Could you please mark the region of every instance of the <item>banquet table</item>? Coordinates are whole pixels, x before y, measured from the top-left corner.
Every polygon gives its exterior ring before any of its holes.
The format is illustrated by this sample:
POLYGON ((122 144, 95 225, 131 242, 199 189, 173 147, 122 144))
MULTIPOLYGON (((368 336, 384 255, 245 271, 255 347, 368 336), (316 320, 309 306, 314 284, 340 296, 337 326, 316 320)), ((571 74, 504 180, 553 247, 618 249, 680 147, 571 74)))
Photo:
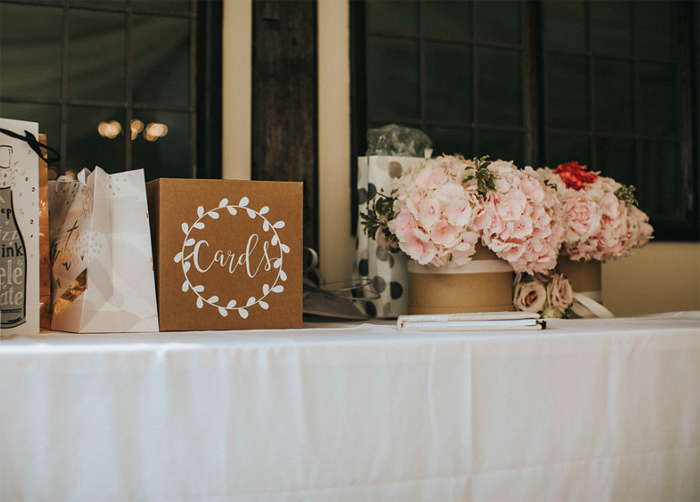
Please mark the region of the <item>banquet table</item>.
POLYGON ((636 318, 553 320, 541 331, 451 332, 398 331, 394 322, 344 324, 306 323, 302 330, 290 330, 84 335, 50 333, 0 341, 0 501, 36 501, 310 501, 633 500, 700 500, 700 312, 677 312, 636 318))

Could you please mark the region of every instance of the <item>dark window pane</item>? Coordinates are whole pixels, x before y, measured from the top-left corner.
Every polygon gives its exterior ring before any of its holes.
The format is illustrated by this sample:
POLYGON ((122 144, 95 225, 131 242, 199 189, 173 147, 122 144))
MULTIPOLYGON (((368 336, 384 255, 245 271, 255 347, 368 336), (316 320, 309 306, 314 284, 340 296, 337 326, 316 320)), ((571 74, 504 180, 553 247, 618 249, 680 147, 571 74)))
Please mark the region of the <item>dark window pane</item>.
POLYGON ((660 136, 676 136, 678 129, 678 109, 676 97, 677 86, 676 67, 669 65, 649 63, 639 63, 640 87, 640 109, 641 131, 643 135, 660 136))
POLYGON ((126 5, 126 0, 70 0, 68 4, 72 7, 93 7, 115 9, 124 10, 126 5))
POLYGON ((17 96, 40 97, 59 99, 61 94, 62 8, 57 8, 32 5, 23 5, 0 3, 0 91, 3 96, 17 96))
POLYGON ((589 130, 589 115, 588 59, 584 56, 549 54, 547 61, 547 101, 548 123, 549 128, 562 129, 589 130))
POLYGON ((573 135, 552 133, 548 135, 548 156, 547 165, 552 168, 556 168, 560 164, 571 161, 578 161, 580 164, 589 165, 591 160, 590 155, 590 143, 588 135, 573 135))
POLYGON ((514 126, 522 126, 522 88, 521 53, 513 50, 504 50, 479 47, 477 53, 478 97, 477 106, 478 110, 477 121, 482 124, 488 124, 514 126))
POLYGON ((447 40, 468 40, 471 36, 471 15, 472 3, 461 1, 445 1, 439 0, 424 2, 421 5, 422 23, 421 27, 423 36, 447 40))
POLYGON ((630 133, 634 132, 634 69, 632 61, 598 58, 594 61, 595 73, 595 112, 596 130, 607 132, 621 132, 630 133))
POLYGON ((601 175, 611 177, 620 183, 636 185, 635 164, 635 141, 632 139, 626 139, 602 137, 596 139, 596 164, 588 166, 588 171, 600 171, 601 175))
POLYGON ((105 12, 71 9, 69 20, 70 24, 68 78, 68 98, 125 101, 125 39, 126 15, 121 13, 105 12))
POLYGON ((132 48, 133 47, 134 80, 133 97, 135 102, 180 105, 189 105, 189 60, 190 56, 189 41, 190 19, 173 18, 142 15, 134 15, 132 48))
POLYGON ((637 55, 644 58, 651 58, 672 61, 676 60, 675 47, 678 31, 676 27, 676 2, 664 1, 640 1, 636 3, 638 24, 636 32, 637 36, 637 55))
POLYGON ((642 141, 641 162, 643 179, 639 182, 637 196, 640 207, 651 216, 670 217, 682 217, 682 203, 684 199, 681 168, 679 156, 679 146, 676 142, 642 141))
POLYGON ((369 37, 367 51, 368 103, 369 115, 373 118, 385 118, 389 120, 398 120, 403 118, 416 119, 420 118, 418 71, 418 43, 410 40, 402 40, 380 37, 369 37))
POLYGON ((366 2, 367 29, 368 33, 381 34, 416 35, 418 27, 418 9, 417 2, 413 0, 398 1, 394 0, 385 1, 371 0, 366 2))
POLYGON ((147 181, 160 177, 192 177, 194 173, 190 158, 189 145, 189 114, 185 113, 153 111, 135 111, 131 129, 132 135, 133 169, 145 169, 147 181))
POLYGON ((433 141, 433 158, 444 154, 449 155, 460 154, 468 158, 473 157, 473 135, 471 129, 446 128, 430 127, 425 131, 433 141))
POLYGON ((544 40, 546 49, 586 50, 586 13, 585 2, 578 0, 567 1, 553 0, 548 0, 543 3, 544 21, 544 40))
POLYGON ((190 0, 133 0, 133 5, 134 11, 149 11, 167 14, 185 15, 190 13, 191 9, 190 0))
POLYGON ((426 72, 426 114, 428 119, 444 121, 451 121, 470 122, 472 118, 472 58, 471 47, 453 44, 430 43, 425 43, 426 72))
POLYGON ((474 1, 476 21, 476 37, 481 40, 513 44, 521 44, 521 8, 524 2, 516 1, 503 1, 474 1))
POLYGON ((67 156, 62 163, 62 171, 72 171, 76 174, 84 168, 100 167, 109 173, 121 172, 125 169, 124 136, 125 110, 119 109, 111 109, 73 106, 68 108, 68 121, 67 156))
POLYGON ((619 0, 615 1, 605 0, 607 1, 593 1, 589 3, 591 12, 591 39, 592 49, 597 52, 627 55, 631 54, 632 31, 631 26, 631 2, 619 0))
POLYGON ((523 153, 523 135, 517 132, 486 130, 479 130, 476 156, 489 155, 492 160, 496 160, 500 159, 508 161, 514 161, 516 165, 523 167, 524 158, 523 153))
POLYGON ((35 122, 39 122, 39 132, 47 135, 47 144, 55 150, 60 151, 61 139, 61 109, 59 105, 50 105, 3 102, 0 105, 0 117, 35 122))

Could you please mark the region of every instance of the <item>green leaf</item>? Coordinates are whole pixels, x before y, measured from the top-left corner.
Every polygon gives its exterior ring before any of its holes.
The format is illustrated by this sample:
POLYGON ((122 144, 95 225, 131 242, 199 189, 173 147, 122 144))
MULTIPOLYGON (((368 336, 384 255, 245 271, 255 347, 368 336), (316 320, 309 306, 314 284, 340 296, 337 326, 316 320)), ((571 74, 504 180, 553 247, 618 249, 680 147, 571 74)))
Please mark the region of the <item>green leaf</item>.
POLYGON ((477 179, 477 189, 485 196, 487 189, 492 190, 496 190, 493 174, 489 171, 488 166, 492 163, 487 160, 490 156, 485 156, 473 159, 475 175, 477 179))
POLYGON ((634 186, 630 185, 628 186, 622 185, 615 193, 618 199, 626 203, 626 204, 630 204, 639 205, 635 197, 634 193, 636 189, 634 186))
POLYGON ((551 182, 548 180, 544 180, 544 184, 549 187, 555 190, 556 191, 558 191, 558 188, 556 184, 551 182))

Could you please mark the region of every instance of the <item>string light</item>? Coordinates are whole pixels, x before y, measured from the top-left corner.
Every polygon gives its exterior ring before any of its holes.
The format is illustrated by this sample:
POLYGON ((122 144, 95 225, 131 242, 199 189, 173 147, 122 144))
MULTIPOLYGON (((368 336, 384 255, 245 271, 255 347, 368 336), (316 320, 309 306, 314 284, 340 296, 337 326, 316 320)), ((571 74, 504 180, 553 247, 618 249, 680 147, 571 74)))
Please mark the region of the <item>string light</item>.
POLYGON ((143 134, 144 138, 149 141, 153 142, 160 138, 165 136, 168 132, 168 128, 165 124, 157 123, 149 123, 146 128, 143 134))
MULTIPOLYGON (((167 135, 168 131, 168 127, 164 124, 160 123, 149 123, 146 127, 141 120, 133 119, 130 124, 131 139, 135 140, 141 132, 146 141, 153 142, 167 135)), ((98 126, 98 133, 103 137, 110 139, 116 138, 122 131, 121 125, 117 121, 113 120, 108 122, 101 122, 98 126)))
POLYGON ((109 139, 113 139, 117 137, 121 132, 121 125, 117 121, 113 120, 109 122, 101 122, 98 126, 98 132, 100 135, 109 139))
POLYGON ((131 140, 135 140, 138 135, 144 128, 144 124, 141 120, 135 119, 134 118, 131 122, 131 140))

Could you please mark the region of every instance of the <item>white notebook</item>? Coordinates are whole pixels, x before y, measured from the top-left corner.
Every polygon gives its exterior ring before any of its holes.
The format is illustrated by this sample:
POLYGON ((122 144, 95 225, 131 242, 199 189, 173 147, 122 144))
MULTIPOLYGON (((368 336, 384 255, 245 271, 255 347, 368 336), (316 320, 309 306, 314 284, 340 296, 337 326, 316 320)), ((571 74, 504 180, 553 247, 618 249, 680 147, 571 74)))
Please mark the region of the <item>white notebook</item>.
POLYGON ((538 330, 546 328, 546 323, 537 313, 515 312, 488 312, 486 313, 468 313, 425 315, 407 315, 399 316, 397 323, 399 330, 440 331, 492 331, 515 330, 538 330))

